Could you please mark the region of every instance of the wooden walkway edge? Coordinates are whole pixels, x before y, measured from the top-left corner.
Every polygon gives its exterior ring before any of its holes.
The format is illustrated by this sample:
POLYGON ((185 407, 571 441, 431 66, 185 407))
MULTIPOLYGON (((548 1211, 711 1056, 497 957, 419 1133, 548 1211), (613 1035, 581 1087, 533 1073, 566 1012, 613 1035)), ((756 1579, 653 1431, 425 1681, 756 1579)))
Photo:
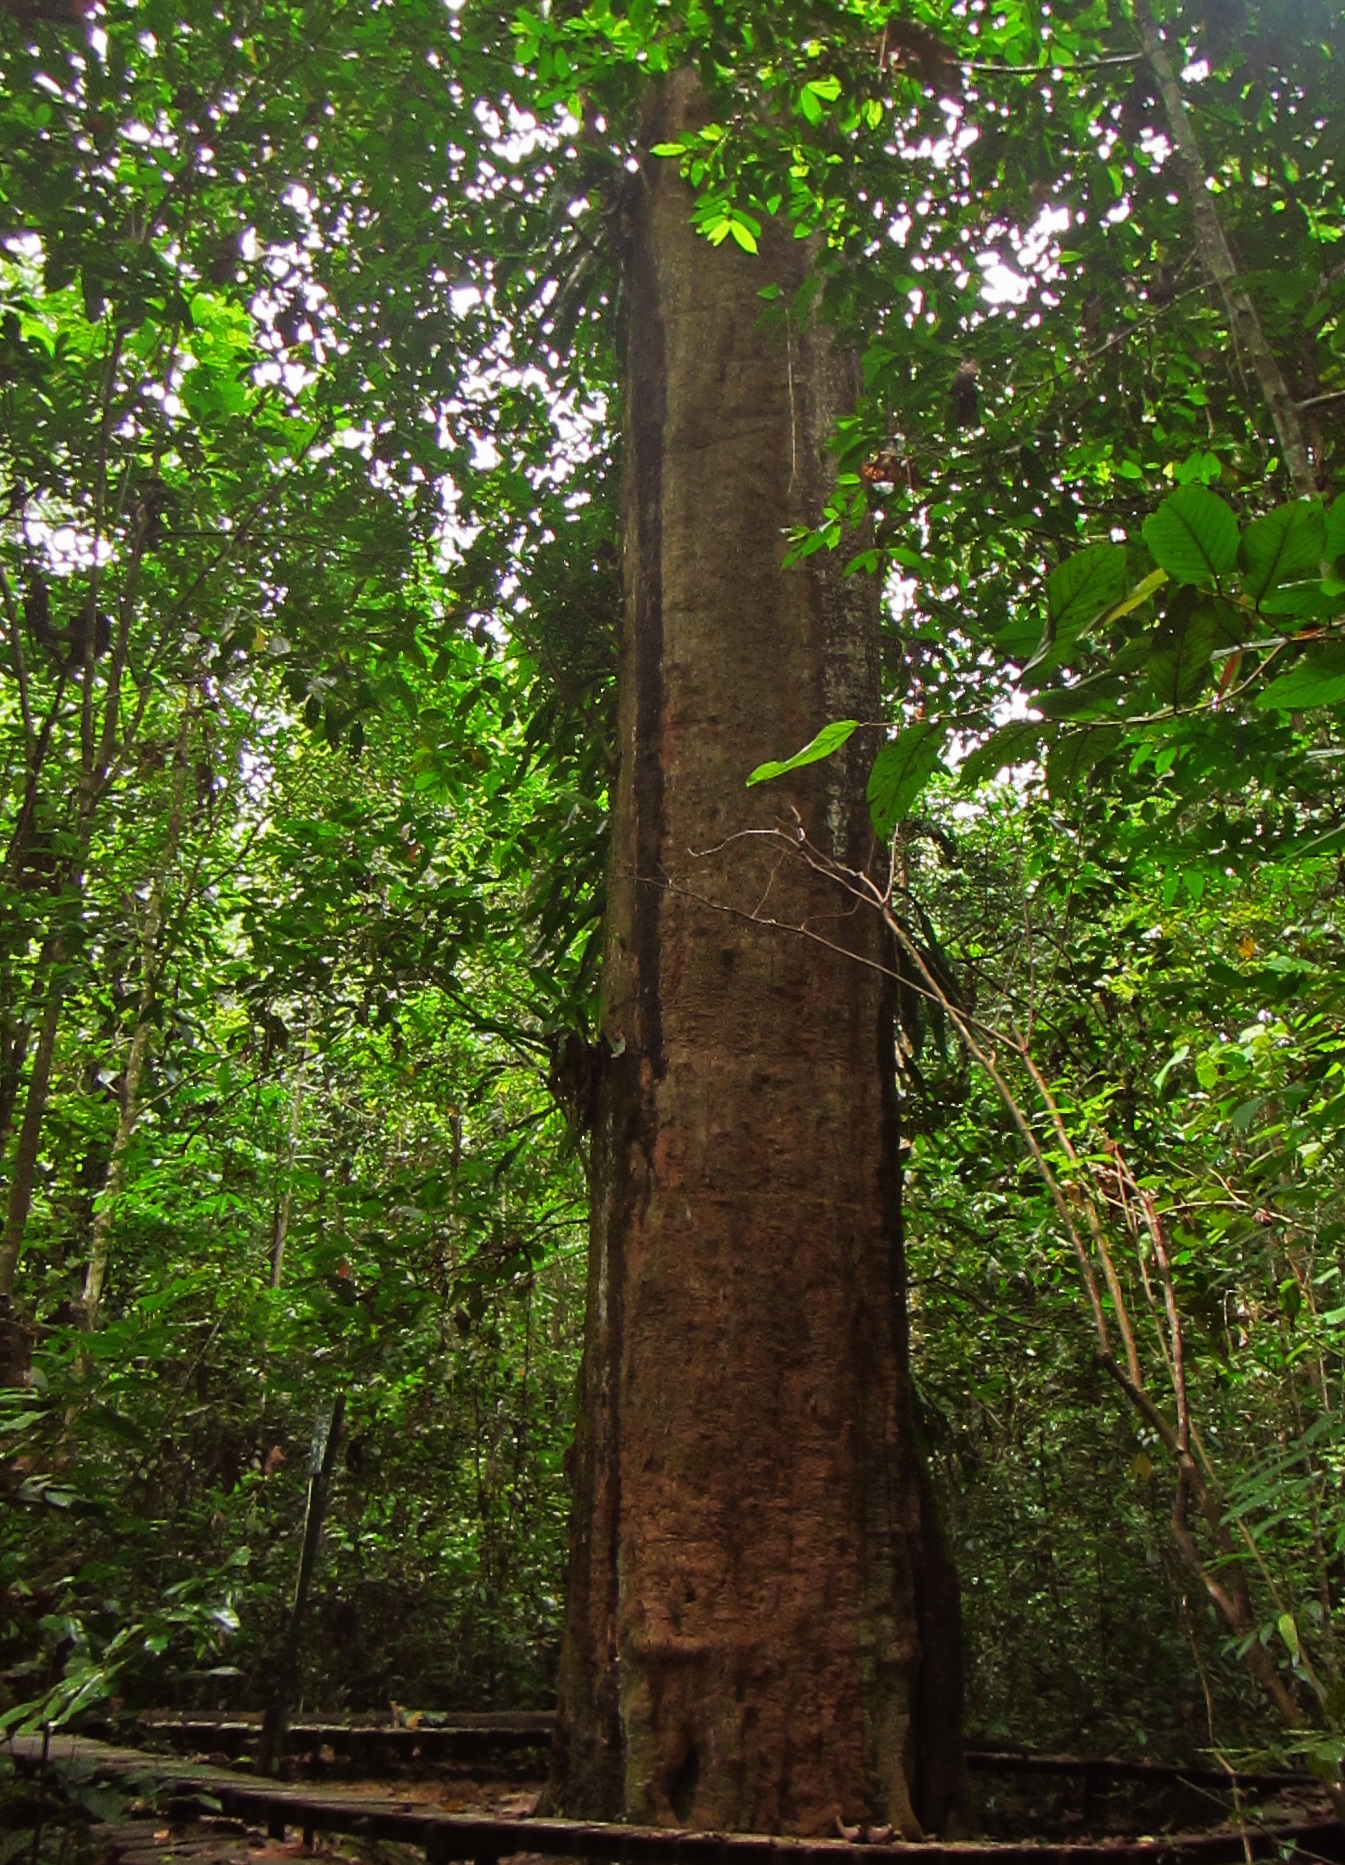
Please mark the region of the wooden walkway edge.
MULTIPOLYGON (((474 1759, 480 1754, 503 1755, 514 1750, 524 1757, 551 1742, 554 1717, 546 1711, 445 1712, 396 1724, 300 1716, 289 1725, 288 1740, 291 1752, 326 1744, 338 1759, 355 1758, 361 1750, 424 1761, 474 1759)), ((1233 1770, 1208 1764, 1179 1765, 1146 1758, 1083 1757, 1006 1747, 969 1738, 962 1748, 966 1767, 976 1773, 1078 1776, 1096 1782, 1169 1782, 1263 1795, 1287 1788, 1318 1785, 1314 1776, 1303 1772, 1233 1770)), ((234 1756, 254 1746, 260 1734, 261 1713, 145 1712, 137 1721, 145 1737, 194 1744, 202 1750, 216 1749, 234 1756)), ((110 1739, 96 1724, 88 1732, 95 1737, 110 1739)))
MULTIPOLYGON (((173 1788, 182 1799, 195 1795, 215 1802, 225 1814, 263 1825, 274 1839, 294 1828, 311 1844, 319 1833, 361 1835, 424 1849, 429 1865, 460 1861, 490 1865, 518 1853, 597 1861, 604 1865, 894 1865, 920 1857, 931 1865, 1062 1865, 1214 1865, 1265 1858, 1345 1863, 1345 1823, 1335 1817, 1247 1818, 1241 1826, 1147 1838, 1076 1842, 891 1842, 868 1844, 836 1839, 801 1839, 761 1834, 696 1832, 561 1820, 444 1813, 397 1797, 377 1798, 330 1789, 317 1793, 273 1782, 243 1779, 230 1770, 111 1746, 84 1737, 58 1735, 49 1743, 48 1764, 80 1767, 102 1781, 173 1788)), ((15 1737, 4 1749, 27 1771, 41 1766, 42 1738, 15 1737)))

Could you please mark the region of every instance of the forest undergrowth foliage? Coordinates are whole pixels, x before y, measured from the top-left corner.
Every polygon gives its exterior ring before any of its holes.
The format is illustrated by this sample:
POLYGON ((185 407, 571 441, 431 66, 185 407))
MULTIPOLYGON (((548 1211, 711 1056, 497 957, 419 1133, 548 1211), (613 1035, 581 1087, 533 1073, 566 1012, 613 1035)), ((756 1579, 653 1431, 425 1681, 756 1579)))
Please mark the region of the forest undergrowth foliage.
MULTIPOLYGON (((910 1018, 908 1224, 927 1429, 944 1477, 974 1627, 997 1625, 972 1674, 976 1721, 1049 1691, 1050 1655, 1068 1647, 1081 1692, 1057 1734, 1071 1744, 1098 1717, 1124 1748, 1152 1742, 1165 1713, 1205 1745, 1287 1746, 1321 1765, 1333 1764, 1340 1699, 1335 1600, 1342 1546, 1336 1345, 1342 1312, 1340 1183, 1334 1173, 1342 1116, 1337 992, 1341 879, 1337 858, 1233 866, 1203 889, 1164 887, 1171 840, 1153 836, 1147 808, 1100 795, 1064 806, 1030 782, 1026 798, 1007 786, 982 799, 982 821, 951 797, 905 832, 911 898, 937 901, 937 942, 960 1005, 1003 1035, 998 1058, 1017 1078, 1018 1108, 1043 1109, 1014 1045, 1038 1062, 1072 1148, 1040 1121, 1049 1166, 1081 1232, 1095 1219, 1100 1259, 1116 1278, 1107 1319, 1128 1325, 1141 1378, 1139 1403, 1100 1357, 1073 1242, 1003 1096, 927 1005, 910 1018), (1253 1638, 1275 1657, 1290 1697, 1285 1727, 1272 1741, 1245 1663, 1253 1638), (1162 1423, 1184 1413, 1192 1449, 1217 1492, 1217 1524, 1199 1520, 1162 1423), (989 1554, 996 1535, 1014 1536, 1015 1556, 1003 1566, 989 1554)), ((1294 835, 1277 799, 1225 808, 1222 832, 1249 843, 1294 835)))
MULTIPOLYGON (((714 112, 696 135, 643 159, 682 164, 708 241, 753 251, 764 217, 786 214, 817 251, 818 302, 861 359, 866 396, 838 438, 835 507, 793 550, 840 549, 890 592, 883 653, 893 728, 872 788, 900 986, 907 1243, 921 1421, 963 1580, 974 1732, 1053 1747, 1276 1753, 1336 1771, 1345 1727, 1341 923, 1342 214, 1341 11, 1324 0, 1062 7, 795 5, 319 8, 268 0, 234 19, 184 1, 0 8, 0 1036, 0 1724, 41 1726, 105 1705, 259 1704, 284 1629, 315 1417, 340 1394, 347 1413, 305 1649, 302 1702, 325 1710, 543 1704, 553 1685, 568 1507, 564 1463, 583 1306, 584 1175, 617 609, 622 217, 648 84, 692 61, 714 112)), ((818 312, 763 299, 768 328, 818 312)))

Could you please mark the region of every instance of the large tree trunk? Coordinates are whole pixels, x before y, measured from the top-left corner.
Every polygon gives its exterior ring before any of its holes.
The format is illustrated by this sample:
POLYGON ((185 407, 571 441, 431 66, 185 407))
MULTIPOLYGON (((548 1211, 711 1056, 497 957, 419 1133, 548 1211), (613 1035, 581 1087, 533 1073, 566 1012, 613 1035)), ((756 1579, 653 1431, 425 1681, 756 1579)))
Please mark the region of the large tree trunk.
MULTIPOLYGON (((840 1821, 939 1827, 955 1784, 960 1683, 957 1596, 913 1447, 905 1336, 891 1024, 878 916, 854 910, 763 831, 795 807, 813 840, 850 865, 872 852, 862 784, 876 735, 841 757, 750 793, 744 781, 757 762, 793 751, 830 719, 878 717, 878 589, 825 552, 781 573, 785 527, 817 520, 832 481, 827 441, 854 394, 850 368, 807 314, 764 316, 761 286, 781 283, 786 304, 808 270, 806 246, 769 225, 759 258, 709 246, 689 225, 690 197, 671 162, 653 158, 640 178, 631 261, 624 624, 593 1192, 589 1304, 574 1471, 575 1511, 551 1801, 569 1814, 708 1827, 821 1834, 840 1821), (782 928, 807 925, 836 949, 782 928)), ((667 86, 648 140, 667 138, 696 114, 695 83, 681 76, 667 86)))

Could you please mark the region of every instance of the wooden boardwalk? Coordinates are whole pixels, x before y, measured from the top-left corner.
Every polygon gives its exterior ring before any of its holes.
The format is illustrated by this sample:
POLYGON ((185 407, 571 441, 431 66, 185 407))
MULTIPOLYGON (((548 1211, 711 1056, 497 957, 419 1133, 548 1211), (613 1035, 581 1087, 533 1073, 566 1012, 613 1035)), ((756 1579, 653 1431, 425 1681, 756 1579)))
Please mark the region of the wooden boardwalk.
MULTIPOLYGON (((1232 1865, 1260 1858, 1345 1865, 1345 1823, 1325 1811, 1264 1809, 1237 1826, 1143 1838, 1059 1843, 999 1842, 862 1843, 841 1839, 796 1839, 771 1835, 694 1832, 536 1818, 444 1812, 410 1796, 374 1795, 358 1788, 331 1786, 318 1790, 245 1777, 229 1769, 105 1744, 85 1737, 58 1735, 49 1743, 49 1766, 77 1765, 95 1777, 149 1796, 166 1794, 188 1818, 192 1803, 214 1803, 228 1816, 263 1826, 273 1840, 298 1832, 310 1846, 319 1835, 355 1835, 421 1848, 431 1865, 460 1861, 489 1865, 516 1854, 590 1860, 607 1865, 896 1865, 920 1857, 929 1865, 1097 1865, 1232 1865)), ((42 1739, 14 1738, 7 1751, 27 1770, 41 1765, 42 1739)))
MULTIPOLYGON (((301 1717, 289 1722, 286 1737, 286 1754, 295 1759, 308 1757, 339 1768, 359 1767, 371 1777, 384 1768, 445 1766, 450 1764, 544 1774, 554 1718, 546 1712, 474 1712, 409 1717, 405 1723, 394 1724, 301 1717)), ((154 1713, 142 1716, 137 1725, 144 1739, 233 1758, 255 1751, 261 1732, 260 1714, 154 1713)))

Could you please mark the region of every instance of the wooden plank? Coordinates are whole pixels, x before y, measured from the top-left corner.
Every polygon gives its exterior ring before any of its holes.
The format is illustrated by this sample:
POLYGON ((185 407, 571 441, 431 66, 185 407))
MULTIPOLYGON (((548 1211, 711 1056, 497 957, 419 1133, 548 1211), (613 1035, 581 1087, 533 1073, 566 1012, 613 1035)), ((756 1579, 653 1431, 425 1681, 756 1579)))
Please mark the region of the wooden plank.
MULTIPOLYGON (((295 1720, 288 1724, 287 1745, 290 1754, 327 1745, 340 1758, 383 1755, 424 1761, 485 1758, 496 1755, 518 1756, 550 1745, 552 1728, 550 1717, 515 1715, 492 1717, 457 1717, 416 1726, 364 1725, 321 1720, 295 1720)), ((259 1738, 259 1726, 255 1718, 188 1716, 141 1719, 146 1737, 233 1754, 245 1753, 259 1738)))
MULTIPOLYGON (((420 1745, 423 1759, 461 1742, 464 1747, 539 1747, 550 1741, 554 1719, 552 1712, 441 1712, 413 1725, 368 1723, 317 1718, 298 1719, 290 1725, 290 1736, 297 1742, 330 1745, 338 1754, 368 1743, 408 1749, 420 1745)), ((1303 1772, 1226 1770, 1206 1764, 1172 1764, 1144 1758, 1084 1757, 1001 1747, 969 1741, 963 1749, 968 1768, 976 1772, 1077 1774, 1097 1780, 1173 1780, 1205 1786, 1273 1791, 1289 1787, 1315 1785, 1315 1777, 1303 1772)), ((210 1739, 223 1748, 255 1736, 260 1720, 258 1713, 146 1712, 139 1720, 148 1731, 210 1739)))
POLYGON ((1088 1758, 1023 1751, 969 1747, 964 1751, 968 1768, 978 1772, 1011 1772, 1079 1774, 1095 1779, 1172 1781, 1227 1788, 1253 1788, 1267 1792, 1295 1786, 1317 1786, 1317 1778, 1305 1772, 1253 1772, 1224 1770, 1204 1764, 1188 1766, 1143 1759, 1088 1758))
MULTIPOLYGON (((554 1723, 554 1715, 548 1711, 412 1712, 421 1720, 396 1723, 302 1716, 291 1725, 296 1732, 327 1735, 334 1733, 375 1735, 450 1732, 490 1734, 524 1733, 541 1741, 550 1739, 554 1723)), ((206 1730, 246 1728, 255 1732, 262 1718, 258 1712, 193 1712, 149 1711, 136 1720, 146 1728, 206 1730)))
MULTIPOLYGON (((87 1739, 59 1736, 52 1739, 49 1760, 56 1765, 76 1758, 104 1779, 143 1779, 147 1774, 216 1799, 227 1813, 266 1825, 273 1836, 292 1825, 306 1831, 357 1834, 419 1846, 439 1865, 460 1860, 489 1865, 519 1852, 602 1861, 606 1865, 907 1865, 916 1858, 937 1865, 1213 1865, 1265 1856, 1289 1857, 1296 1849, 1305 1856, 1345 1861, 1345 1823, 1327 1816, 1149 1838, 1053 1843, 1019 1841, 856 1844, 842 1839, 797 1839, 772 1835, 695 1832, 534 1818, 506 1819, 486 1815, 446 1814, 391 1798, 377 1799, 329 1790, 320 1794, 263 1781, 248 1781, 226 1770, 107 1746, 87 1739)), ((41 1738, 14 1738, 11 1752, 30 1768, 41 1764, 41 1738)))

